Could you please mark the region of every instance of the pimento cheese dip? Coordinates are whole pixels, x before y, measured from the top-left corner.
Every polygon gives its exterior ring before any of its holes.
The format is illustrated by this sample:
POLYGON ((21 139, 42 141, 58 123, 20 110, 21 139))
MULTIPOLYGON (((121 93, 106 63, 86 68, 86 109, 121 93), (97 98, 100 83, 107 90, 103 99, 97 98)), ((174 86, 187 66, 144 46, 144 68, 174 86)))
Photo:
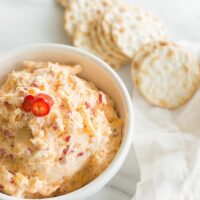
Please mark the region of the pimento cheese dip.
POLYGON ((62 195, 73 191, 87 184, 100 174, 111 162, 120 147, 122 136, 122 119, 119 118, 113 102, 108 95, 96 88, 94 84, 80 78, 76 75, 82 70, 80 65, 71 66, 61 65, 57 63, 24 61, 24 71, 14 71, 8 75, 7 79, 0 90, 0 192, 19 197, 26 198, 41 198, 62 195))

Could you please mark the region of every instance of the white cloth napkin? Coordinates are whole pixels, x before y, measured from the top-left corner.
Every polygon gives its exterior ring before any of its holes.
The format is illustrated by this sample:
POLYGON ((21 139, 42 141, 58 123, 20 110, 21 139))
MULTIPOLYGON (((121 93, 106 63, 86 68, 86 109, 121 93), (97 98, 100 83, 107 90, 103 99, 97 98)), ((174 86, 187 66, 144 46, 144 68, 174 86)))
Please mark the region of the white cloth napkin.
MULTIPOLYGON (((133 102, 136 121, 135 126, 133 141, 141 172, 141 180, 138 184, 134 200, 200 200, 200 89, 195 95, 185 106, 177 110, 171 111, 152 106, 134 89, 133 96, 133 102)), ((181 43, 191 52, 200 59, 200 44, 195 44, 181 43)))

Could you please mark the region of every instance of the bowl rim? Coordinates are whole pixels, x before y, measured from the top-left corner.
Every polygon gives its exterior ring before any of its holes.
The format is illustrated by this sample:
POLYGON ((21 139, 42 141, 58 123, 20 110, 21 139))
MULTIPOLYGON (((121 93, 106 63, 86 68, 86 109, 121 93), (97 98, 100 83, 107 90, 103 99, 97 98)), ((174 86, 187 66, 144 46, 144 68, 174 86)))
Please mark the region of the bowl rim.
MULTIPOLYGON (((130 148, 131 143, 132 139, 132 133, 134 125, 135 119, 133 111, 131 99, 128 91, 125 85, 117 73, 107 64, 102 60, 96 56, 92 54, 81 49, 76 48, 68 45, 59 44, 55 43, 39 43, 35 44, 27 45, 20 47, 16 48, 0 54, 0 62, 8 56, 22 53, 26 51, 33 51, 33 50, 37 51, 37 49, 41 50, 42 48, 46 48, 53 49, 71 51, 76 54, 79 54, 80 56, 84 56, 88 59, 92 59, 92 61, 96 63, 99 67, 102 67, 105 72, 112 78, 117 85, 121 94, 122 94, 125 105, 127 109, 127 130, 124 138, 119 150, 114 158, 107 168, 97 177, 86 185, 70 193, 55 197, 45 198, 42 200, 57 200, 64 199, 72 200, 81 196, 85 198, 89 197, 90 195, 95 193, 109 182, 122 166, 130 148)), ((0 198, 4 200, 10 200, 25 199, 22 198, 11 196, 0 192, 0 198)))

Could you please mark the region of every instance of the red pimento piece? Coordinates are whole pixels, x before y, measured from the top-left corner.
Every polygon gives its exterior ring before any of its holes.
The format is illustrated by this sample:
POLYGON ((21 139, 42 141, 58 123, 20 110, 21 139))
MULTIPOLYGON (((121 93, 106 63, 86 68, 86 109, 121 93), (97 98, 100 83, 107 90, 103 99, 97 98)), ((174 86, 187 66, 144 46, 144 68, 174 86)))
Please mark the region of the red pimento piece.
POLYGON ((101 91, 98 96, 98 100, 101 105, 103 102, 103 93, 101 91))
POLYGON ((4 157, 6 154, 6 153, 5 149, 1 148, 0 149, 0 158, 4 157))
POLYGON ((50 107, 54 104, 54 101, 52 97, 46 94, 39 93, 36 97, 38 98, 42 98, 46 100, 48 103, 50 107))
POLYGON ((80 157, 84 155, 84 152, 81 152, 77 154, 77 157, 80 157))
POLYGON ((32 103, 32 110, 31 110, 32 112, 35 116, 39 117, 47 115, 50 111, 50 106, 46 99, 42 98, 36 98, 32 103))
POLYGON ((4 103, 5 108, 6 106, 7 108, 10 104, 6 101, 4 103))
POLYGON ((10 183, 13 183, 11 184, 15 183, 15 180, 14 179, 11 179, 10 183))
POLYGON ((33 153, 33 150, 29 147, 26 149, 31 153, 33 153))
POLYGON ((39 87, 40 85, 38 83, 34 82, 30 85, 33 87, 39 87))
POLYGON ((71 136, 66 136, 65 141, 68 142, 70 141, 71 136))
POLYGON ((85 103, 86 109, 90 109, 91 107, 90 103, 87 102, 85 103))
POLYGON ((63 150, 63 154, 66 155, 68 153, 69 149, 69 145, 66 145, 68 146, 64 149, 63 150))
POLYGON ((23 95, 24 95, 24 91, 18 91, 18 94, 23 95))
POLYGON ((9 159, 13 160, 14 159, 13 154, 10 154, 8 155, 9 159))
POLYGON ((59 161, 61 161, 65 158, 63 157, 61 157, 60 156, 59 161))
POLYGON ((22 105, 22 109, 27 112, 31 112, 32 108, 32 103, 34 99, 34 96, 30 95, 27 95, 24 100, 23 104, 22 105))
POLYGON ((55 124, 51 127, 55 130, 57 130, 59 128, 57 124, 56 126, 55 124))
POLYGON ((3 133, 6 138, 13 138, 14 136, 12 132, 6 129, 4 129, 3 133))

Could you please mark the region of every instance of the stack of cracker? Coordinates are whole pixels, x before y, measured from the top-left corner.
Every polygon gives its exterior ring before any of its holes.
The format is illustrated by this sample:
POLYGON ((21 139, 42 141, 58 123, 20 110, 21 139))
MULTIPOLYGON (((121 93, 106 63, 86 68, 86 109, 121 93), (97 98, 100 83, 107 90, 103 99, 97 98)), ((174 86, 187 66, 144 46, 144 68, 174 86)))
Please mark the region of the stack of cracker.
POLYGON ((65 9, 65 20, 64 27, 66 31, 71 38, 74 46, 84 49, 97 55, 115 69, 132 62, 131 68, 134 84, 145 98, 154 105, 169 109, 177 108, 186 103, 194 94, 198 88, 200 83, 200 71, 196 60, 183 48, 170 41, 166 29, 160 20, 152 14, 136 6, 126 4, 121 0, 57 0, 65 9))
POLYGON ((160 40, 168 40, 168 35, 165 28, 158 18, 142 9, 135 6, 125 4, 122 0, 58 0, 61 5, 65 8, 65 20, 64 27, 66 31, 71 38, 74 46, 80 48, 84 49, 97 55, 115 69, 131 62, 131 60, 135 52, 143 45, 151 41, 160 40))

